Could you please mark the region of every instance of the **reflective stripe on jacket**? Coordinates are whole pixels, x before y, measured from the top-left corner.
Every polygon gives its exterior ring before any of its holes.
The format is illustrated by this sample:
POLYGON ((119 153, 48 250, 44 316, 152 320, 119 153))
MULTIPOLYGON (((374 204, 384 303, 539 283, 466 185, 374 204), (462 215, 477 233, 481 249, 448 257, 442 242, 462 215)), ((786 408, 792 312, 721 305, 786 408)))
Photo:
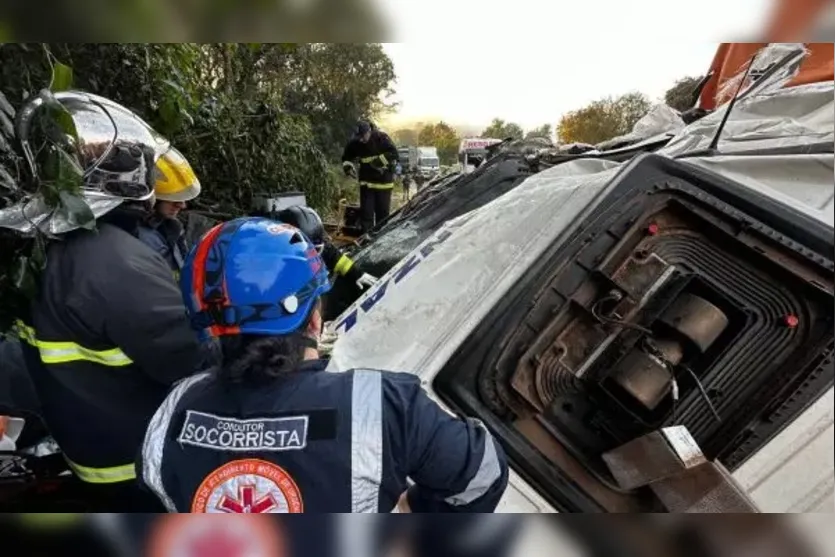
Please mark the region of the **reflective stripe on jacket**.
POLYGON ((343 276, 352 282, 356 282, 362 277, 363 273, 354 263, 351 258, 330 242, 326 242, 321 253, 324 262, 329 271, 339 276, 343 276))
POLYGON ((493 512, 506 486, 508 473, 504 452, 481 423, 475 420, 460 420, 447 413, 425 394, 417 377, 403 373, 357 370, 337 374, 325 372, 325 362, 306 362, 301 369, 264 385, 227 384, 207 373, 183 380, 171 393, 150 422, 140 458, 141 478, 171 512, 390 512, 407 488, 407 477, 415 482, 408 492, 413 511, 462 512, 493 512))
POLYGON ((199 344, 185 314, 181 296, 165 262, 138 239, 120 227, 100 222, 96 232, 78 231, 49 246, 46 267, 40 278, 38 298, 31 304, 30 315, 16 326, 27 368, 40 401, 46 424, 78 477, 89 483, 109 483, 132 480, 135 476, 134 461, 149 419, 166 395, 171 383, 193 372, 200 359, 199 344))
POLYGON ((48 364, 56 364, 80 361, 86 361, 102 365, 116 367, 129 365, 133 363, 125 353, 118 348, 103 350, 94 350, 83 347, 73 342, 51 342, 38 340, 34 329, 21 321, 18 321, 16 327, 20 339, 38 350, 41 362, 48 364))
POLYGON ((356 139, 352 139, 345 147, 342 158, 342 162, 359 160, 358 180, 361 186, 366 186, 373 189, 391 189, 394 185, 394 177, 393 166, 398 160, 398 153, 396 147, 388 135, 381 131, 373 130, 369 141, 364 143, 356 139))
POLYGON ((360 181, 359 183, 361 187, 367 187, 371 189, 388 190, 393 189, 394 185, 394 182, 390 182, 382 184, 370 182, 360 181))

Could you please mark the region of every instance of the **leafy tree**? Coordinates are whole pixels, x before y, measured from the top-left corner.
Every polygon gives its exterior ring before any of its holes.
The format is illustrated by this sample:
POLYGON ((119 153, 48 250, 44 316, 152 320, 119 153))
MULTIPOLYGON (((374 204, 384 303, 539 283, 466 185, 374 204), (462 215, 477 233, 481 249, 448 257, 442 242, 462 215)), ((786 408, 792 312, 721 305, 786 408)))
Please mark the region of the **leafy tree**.
POLYGON ((437 148, 440 161, 441 164, 447 165, 454 164, 456 160, 460 143, 460 139, 455 129, 442 121, 435 124, 431 124, 423 127, 418 136, 418 142, 420 145, 433 146, 437 148))
POLYGON ((631 92, 616 98, 609 97, 592 102, 588 106, 565 114, 560 120, 557 130, 558 137, 561 143, 571 143, 575 142, 592 144, 596 144, 630 132, 635 123, 650 110, 651 102, 643 93, 631 92))
MULTIPOLYGON (((254 193, 302 190, 311 205, 324 212, 337 204, 340 192, 326 155, 340 151, 349 129, 359 116, 372 116, 386 106, 379 100, 394 78, 392 64, 378 44, 325 45, 280 43, 216 44, 170 44, 0 43, 0 209, 16 202, 37 190, 48 202, 85 226, 90 210, 76 195, 82 175, 58 160, 37 178, 27 175, 12 141, 14 110, 29 97, 50 86, 54 90, 77 88, 108 97, 137 112, 184 153, 203 182, 203 194, 191 205, 232 216, 248 213, 254 193)), ((19 312, 36 284, 32 278, 43 266, 44 238, 30 239, 0 228, 0 328, 1 334, 19 312)), ((57 125, 70 133, 61 113, 52 119, 51 113, 62 109, 49 105, 50 123, 41 123, 42 129, 53 131, 57 125)), ((55 150, 37 149, 47 157, 55 150)))
POLYGON ((419 130, 411 129, 399 129, 393 133, 392 138, 398 146, 413 146, 418 144, 419 130))
POLYGON ((688 110, 694 107, 697 101, 697 93, 696 89, 703 78, 699 77, 684 77, 676 81, 673 87, 664 93, 664 99, 667 105, 681 112, 688 110))
POLYGON ((522 139, 524 135, 522 128, 517 124, 510 122, 506 122, 499 118, 494 118, 489 126, 483 130, 481 137, 486 138, 506 139, 504 138, 522 139))
MULTIPOLYGON (((196 205, 231 214, 245 213, 250 209, 253 193, 303 190, 312 205, 323 211, 336 202, 337 191, 318 138, 307 116, 286 110, 284 106, 286 88, 297 82, 289 77, 294 61, 305 56, 296 45, 286 44, 104 44, 59 43, 46 45, 0 45, 0 84, 11 101, 18 102, 50 82, 50 62, 44 54, 45 47, 54 58, 72 68, 76 87, 106 96, 136 111, 173 142, 188 157, 204 184, 204 190, 196 205)), ((321 91, 327 87, 311 88, 307 89, 313 99, 328 99, 321 91)), ((325 66, 319 71, 326 76, 333 68, 325 66)), ((297 96, 293 101, 316 103, 297 96)), ((326 85, 333 86, 333 79, 322 79, 326 85)))
POLYGON ((335 159, 340 155, 353 127, 359 118, 370 118, 391 107, 384 99, 393 92, 392 87, 395 75, 392 61, 382 49, 382 45, 374 43, 354 44, 295 44, 287 53, 270 64, 270 77, 281 84, 282 105, 286 110, 304 116, 310 121, 318 144, 330 159, 335 159))
POLYGON ((551 124, 543 124, 542 126, 533 129, 527 132, 525 136, 526 139, 537 138, 544 138, 552 141, 553 133, 553 129, 551 124))

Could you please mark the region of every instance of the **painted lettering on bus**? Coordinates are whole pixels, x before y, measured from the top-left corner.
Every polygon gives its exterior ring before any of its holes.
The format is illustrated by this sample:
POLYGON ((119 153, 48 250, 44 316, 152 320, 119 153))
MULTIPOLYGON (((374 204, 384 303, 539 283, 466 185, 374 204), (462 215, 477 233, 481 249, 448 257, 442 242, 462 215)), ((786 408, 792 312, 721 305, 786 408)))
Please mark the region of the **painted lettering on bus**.
POLYGON ((367 315, 391 290, 390 285, 399 283, 405 278, 440 245, 453 235, 451 230, 445 228, 435 238, 420 248, 418 253, 410 256, 404 261, 391 277, 383 282, 369 295, 358 303, 354 305, 347 315, 336 326, 335 331, 347 332, 355 326, 361 312, 367 315))

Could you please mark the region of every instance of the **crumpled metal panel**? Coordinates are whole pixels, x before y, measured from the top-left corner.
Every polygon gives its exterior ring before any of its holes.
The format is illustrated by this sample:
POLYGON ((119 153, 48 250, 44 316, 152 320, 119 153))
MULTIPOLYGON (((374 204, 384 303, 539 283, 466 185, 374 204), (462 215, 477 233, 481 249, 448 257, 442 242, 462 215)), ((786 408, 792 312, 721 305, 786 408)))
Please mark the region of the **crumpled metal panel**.
POLYGON ((555 237, 568 227, 608 184, 619 165, 605 161, 584 160, 572 167, 575 172, 602 170, 591 174, 571 175, 567 165, 556 166, 528 179, 511 193, 446 224, 391 270, 337 320, 337 331, 345 329, 344 318, 359 307, 356 323, 346 337, 335 344, 329 369, 344 370, 362 365, 368 368, 405 370, 435 374, 500 298, 550 245, 555 237), (421 261, 396 285, 393 280, 405 266, 414 264, 412 255, 421 261), (375 304, 372 312, 366 313, 362 308, 368 298, 385 300, 375 304), (420 253, 433 244, 437 244, 429 256, 423 257, 420 253), (430 329, 420 330, 421 324, 432 324, 430 329), (450 237, 442 242, 437 240, 450 233, 450 237))
MULTIPOLYGON (((826 82, 781 89, 745 98, 735 103, 720 136, 718 150, 724 154, 790 147, 808 146, 835 141, 835 84, 826 82)), ((727 105, 715 112, 688 125, 657 153, 672 157, 705 149, 709 146, 727 110, 727 105)))

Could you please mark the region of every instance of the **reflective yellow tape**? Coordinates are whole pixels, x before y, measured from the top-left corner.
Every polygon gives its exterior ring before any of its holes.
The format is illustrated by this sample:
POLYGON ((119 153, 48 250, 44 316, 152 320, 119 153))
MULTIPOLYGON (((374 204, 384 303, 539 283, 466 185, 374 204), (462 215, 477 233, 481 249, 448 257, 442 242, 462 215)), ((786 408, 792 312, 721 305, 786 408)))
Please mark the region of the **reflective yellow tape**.
POLYGON ((374 156, 360 158, 360 162, 366 164, 368 164, 372 162, 376 159, 380 159, 384 161, 385 161, 385 159, 384 155, 372 155, 374 156))
POLYGON ((98 351, 84 347, 72 342, 56 342, 44 341, 37 339, 35 330, 19 320, 16 325, 19 338, 38 350, 42 362, 46 364, 58 364, 79 361, 87 361, 107 366, 120 367, 132 364, 132 360, 118 348, 98 351))
POLYGON ((394 186, 394 182, 381 184, 378 183, 360 182, 360 186, 366 186, 371 189, 377 189, 381 190, 392 189, 394 186))
POLYGON ((76 476, 81 480, 87 483, 100 484, 104 484, 117 483, 136 479, 135 465, 133 463, 114 467, 100 468, 95 468, 83 466, 73 462, 65 457, 65 459, 76 476))
POLYGON ((333 270, 337 274, 343 276, 348 273, 353 266, 353 262, 347 255, 343 254, 339 259, 336 264, 333 270))

